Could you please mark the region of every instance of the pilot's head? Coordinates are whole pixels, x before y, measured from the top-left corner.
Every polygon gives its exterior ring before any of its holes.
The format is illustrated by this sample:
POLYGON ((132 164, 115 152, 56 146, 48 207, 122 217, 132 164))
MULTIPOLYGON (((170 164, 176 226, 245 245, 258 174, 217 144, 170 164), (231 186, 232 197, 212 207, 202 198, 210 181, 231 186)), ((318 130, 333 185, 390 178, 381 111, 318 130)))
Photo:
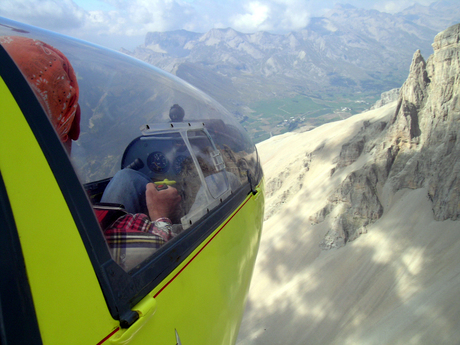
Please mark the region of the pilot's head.
POLYGON ((172 122, 181 122, 183 119, 185 115, 184 109, 180 106, 178 104, 174 104, 170 109, 169 115, 172 122))
POLYGON ((57 49, 41 41, 19 36, 4 36, 0 38, 0 42, 15 62, 31 86, 53 125, 65 147, 70 152, 71 144, 71 140, 77 140, 80 133, 80 108, 78 104, 79 92, 76 75, 70 63, 63 53, 57 49))

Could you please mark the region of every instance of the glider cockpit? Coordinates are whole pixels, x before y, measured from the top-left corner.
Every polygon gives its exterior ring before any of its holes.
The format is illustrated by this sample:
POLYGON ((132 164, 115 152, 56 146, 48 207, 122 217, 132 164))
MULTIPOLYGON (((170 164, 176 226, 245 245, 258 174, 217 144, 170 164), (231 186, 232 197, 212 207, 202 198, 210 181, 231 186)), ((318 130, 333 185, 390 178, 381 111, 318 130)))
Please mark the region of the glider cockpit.
MULTIPOLYGON (((0 251, 2 258, 0 290, 0 343, 46 344, 51 343, 101 344, 106 343, 139 344, 155 342, 161 344, 175 343, 178 335, 184 344, 233 344, 236 340, 259 243, 263 219, 263 176, 256 148, 237 119, 213 99, 181 79, 128 55, 0 17, 0 195, 0 251), (124 202, 104 202, 104 195, 119 174, 132 172, 156 184, 158 194, 177 189, 178 203, 165 228, 172 233, 158 245, 146 248, 145 243, 154 243, 149 233, 131 237, 115 231, 116 238, 110 243, 98 212, 116 208, 122 215, 129 214, 124 202), (137 257, 131 261, 126 247, 134 248, 137 257), (15 46, 17 42, 25 43, 27 47, 15 46)), ((147 212, 143 217, 147 224, 156 222, 147 212)))

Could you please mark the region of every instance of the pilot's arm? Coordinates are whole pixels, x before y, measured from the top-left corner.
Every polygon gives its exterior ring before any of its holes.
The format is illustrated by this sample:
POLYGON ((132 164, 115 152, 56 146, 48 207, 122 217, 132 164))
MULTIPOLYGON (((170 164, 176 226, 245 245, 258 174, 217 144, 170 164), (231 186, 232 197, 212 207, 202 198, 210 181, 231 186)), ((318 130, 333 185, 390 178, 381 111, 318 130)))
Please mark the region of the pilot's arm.
POLYGON ((154 183, 148 183, 146 186, 146 202, 149 214, 151 220, 154 221, 160 218, 171 218, 176 210, 178 205, 181 200, 181 197, 178 192, 177 189, 170 186, 166 189, 160 190, 158 191, 154 183))
POLYGON ((181 199, 177 189, 171 187, 158 191, 153 183, 148 183, 146 187, 146 201, 150 218, 145 214, 141 213, 133 214, 128 213, 123 216, 118 218, 109 228, 104 231, 104 234, 110 249, 113 259, 127 270, 131 269, 143 261, 159 248, 176 235, 173 230, 170 218, 174 213, 181 199))

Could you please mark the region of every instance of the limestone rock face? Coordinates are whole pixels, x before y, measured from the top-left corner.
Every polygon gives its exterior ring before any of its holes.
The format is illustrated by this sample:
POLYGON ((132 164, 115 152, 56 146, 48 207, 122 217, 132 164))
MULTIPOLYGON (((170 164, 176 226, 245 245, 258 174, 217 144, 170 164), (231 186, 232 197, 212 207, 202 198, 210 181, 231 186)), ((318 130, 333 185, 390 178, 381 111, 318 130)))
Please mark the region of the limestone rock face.
POLYGON ((337 168, 340 168, 348 166, 355 162, 358 159, 362 152, 364 147, 364 141, 362 138, 359 140, 352 141, 342 146, 342 149, 340 153, 339 160, 338 165, 337 163, 337 168))
POLYGON ((320 245, 323 250, 342 246, 366 232, 366 226, 378 220, 384 212, 384 199, 405 188, 413 189, 427 187, 428 191, 427 197, 431 200, 434 219, 441 221, 447 219, 458 220, 460 216, 460 116, 460 23, 447 29, 436 36, 433 45, 434 53, 426 62, 418 50, 414 54, 408 78, 400 89, 397 108, 389 123, 364 123, 361 131, 348 143, 343 146, 333 173, 350 166, 364 153, 370 156, 368 163, 348 175, 334 193, 329 196, 327 205, 310 219, 315 223, 321 222, 329 215, 335 214, 330 229, 320 245))
POLYGON ((379 108, 385 105, 395 101, 399 98, 399 94, 400 90, 399 88, 396 88, 389 91, 381 93, 381 99, 374 104, 370 109, 371 110, 379 108))

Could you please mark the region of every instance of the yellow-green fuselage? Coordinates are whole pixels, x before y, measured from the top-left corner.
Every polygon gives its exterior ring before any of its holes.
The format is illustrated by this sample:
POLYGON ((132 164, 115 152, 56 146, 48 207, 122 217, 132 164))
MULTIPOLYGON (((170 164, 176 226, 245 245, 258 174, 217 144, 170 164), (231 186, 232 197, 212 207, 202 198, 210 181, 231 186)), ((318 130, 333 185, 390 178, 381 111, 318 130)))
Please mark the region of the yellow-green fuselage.
POLYGON ((119 321, 111 317, 93 266, 66 201, 43 152, 21 111, 5 83, 0 79, 0 169, 14 217, 19 237, 41 337, 44 344, 96 344, 100 343, 141 344, 177 344, 176 332, 182 344, 233 344, 236 340, 259 243, 261 231, 264 203, 262 182, 257 188, 257 194, 250 193, 240 206, 164 279, 133 308, 141 316, 129 329, 121 329, 119 321))

